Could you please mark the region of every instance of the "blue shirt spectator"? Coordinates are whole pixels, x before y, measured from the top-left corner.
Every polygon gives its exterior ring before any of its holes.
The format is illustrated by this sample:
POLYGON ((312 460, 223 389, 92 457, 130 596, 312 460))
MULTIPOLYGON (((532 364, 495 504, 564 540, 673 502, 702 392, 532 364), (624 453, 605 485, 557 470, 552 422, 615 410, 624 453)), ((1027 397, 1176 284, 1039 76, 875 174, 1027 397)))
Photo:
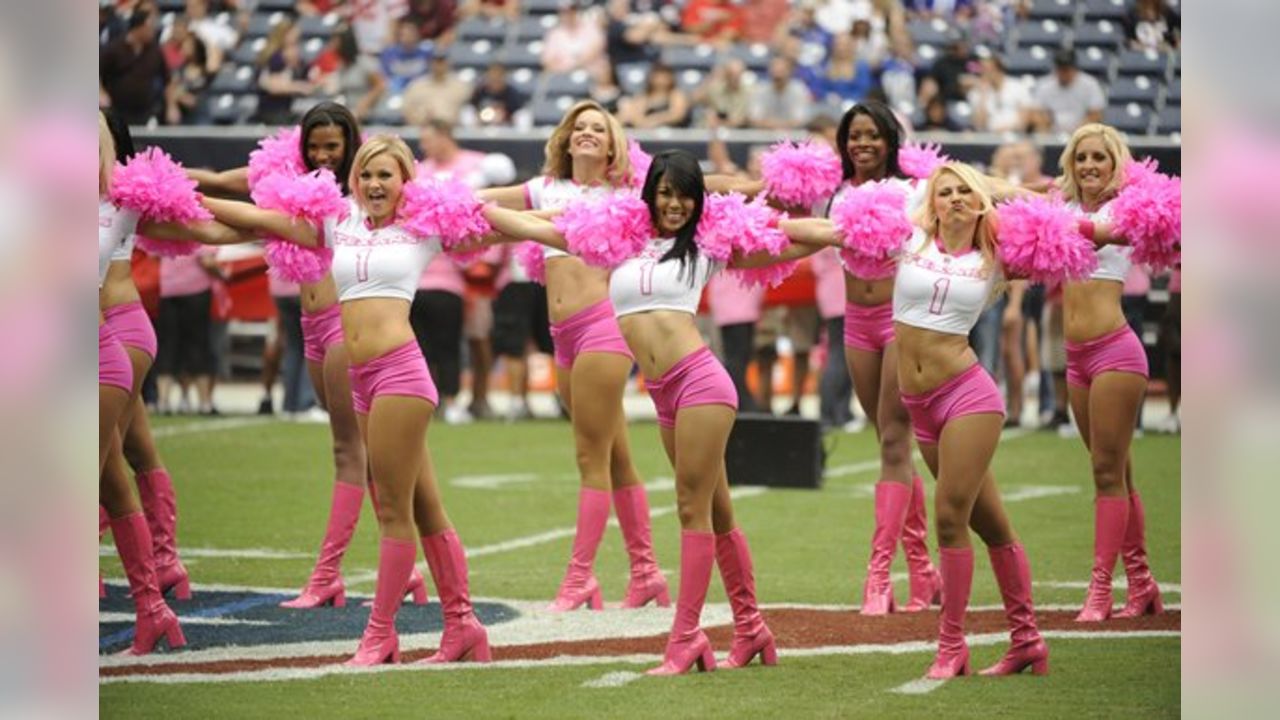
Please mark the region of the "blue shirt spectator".
POLYGON ((401 92, 414 80, 427 74, 435 52, 433 44, 421 41, 418 27, 411 19, 405 18, 397 22, 397 42, 383 51, 381 55, 381 61, 391 92, 397 94, 401 92))
POLYGON ((860 101, 870 92, 874 84, 873 72, 869 64, 857 57, 857 41, 851 34, 845 33, 834 37, 827 61, 818 67, 799 67, 796 74, 807 86, 815 99, 820 102, 831 99, 852 102, 860 101))

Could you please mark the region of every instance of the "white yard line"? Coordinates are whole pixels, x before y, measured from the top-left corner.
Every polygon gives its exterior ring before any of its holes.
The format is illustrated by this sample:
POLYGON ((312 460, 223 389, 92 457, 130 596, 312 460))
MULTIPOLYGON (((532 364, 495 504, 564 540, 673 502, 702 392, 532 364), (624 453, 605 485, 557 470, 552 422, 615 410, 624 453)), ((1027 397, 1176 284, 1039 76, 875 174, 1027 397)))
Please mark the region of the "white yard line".
MULTIPOLYGON (((270 621, 260 620, 253 620, 217 617, 181 616, 181 624, 185 626, 190 625, 254 626, 270 626, 278 624, 270 621)), ((113 612, 99 612, 99 623, 126 623, 133 624, 136 620, 135 613, 113 612)))
POLYGON ((584 682, 580 687, 595 689, 601 689, 622 687, 644 677, 644 674, 628 671, 618 671, 607 673, 596 679, 584 682))
MULTIPOLYGON (((857 475, 874 471, 880 469, 880 459, 876 459, 832 467, 825 469, 824 478, 836 478, 857 475)), ((1003 431, 1001 437, 1001 441, 1012 441, 1029 435, 1031 431, 1022 427, 1003 431)), ((923 462, 923 458, 917 449, 913 455, 913 460, 917 462, 923 462)))
MULTIPOLYGON (((1089 585, 1089 581, 1033 581, 1033 585, 1048 588, 1082 590, 1087 589, 1089 585)), ((1158 582, 1161 593, 1174 593, 1181 594, 1181 584, 1172 583, 1158 582)), ((1113 589, 1127 588, 1127 580, 1118 578, 1113 581, 1113 589)))
POLYGON ((255 426, 276 422, 275 418, 259 417, 248 417, 246 418, 232 418, 194 422, 153 428, 152 433, 154 437, 163 438, 203 432, 215 432, 255 426))
POLYGON ((888 692, 911 695, 918 695, 930 693, 945 684, 946 680, 924 678, 920 678, 908 682, 889 690, 888 692))
MULTIPOLYGON (((248 548, 234 549, 181 547, 180 554, 183 558, 221 558, 273 560, 284 559, 302 559, 314 557, 314 554, 285 551, 267 548, 248 548)), ((118 553, 113 545, 99 545, 99 556, 114 556, 118 553)))

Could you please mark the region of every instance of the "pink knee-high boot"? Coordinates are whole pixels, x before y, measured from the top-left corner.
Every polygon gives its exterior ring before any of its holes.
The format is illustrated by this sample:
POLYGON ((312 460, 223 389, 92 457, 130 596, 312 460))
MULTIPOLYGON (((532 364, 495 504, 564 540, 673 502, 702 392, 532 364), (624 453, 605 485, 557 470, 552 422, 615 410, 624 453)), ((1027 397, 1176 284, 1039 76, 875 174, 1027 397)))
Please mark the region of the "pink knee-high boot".
POLYGON ((1124 608, 1114 615, 1118 618, 1127 618, 1150 614, 1158 614, 1164 610, 1159 588, 1150 570, 1145 545, 1145 510, 1139 494, 1135 491, 1129 495, 1129 515, 1121 551, 1128 581, 1127 599, 1124 608))
MULTIPOLYGON (((403 595, 411 596, 414 604, 419 605, 426 605, 429 599, 426 587, 425 579, 420 570, 415 565, 411 571, 403 595)), ((367 486, 371 506, 376 516, 379 508, 375 483, 368 481, 367 486)), ((372 607, 373 601, 366 601, 361 605, 365 607, 372 607)))
POLYGON ((1037 626, 1032 599, 1030 566, 1024 548, 1019 542, 1007 545, 988 548, 989 557, 1000 589, 1011 636, 1011 647, 1002 659, 995 665, 984 670, 979 674, 989 676, 1018 674, 1029 666, 1036 675, 1048 674, 1048 649, 1041 636, 1037 626))
POLYGON ((659 568, 653 552, 649 506, 645 486, 637 484, 613 490, 612 495, 615 511, 622 533, 630 561, 630 577, 622 608, 639 608, 652 601, 662 608, 670 605, 668 583, 659 568))
POLYGON ((420 538, 442 605, 444 628, 438 651, 422 662, 431 664, 460 661, 489 662, 491 657, 486 630, 474 614, 469 592, 468 570, 464 548, 455 531, 449 530, 420 538))
POLYGON ((920 474, 913 477, 911 498, 902 532, 902 545, 908 568, 910 592, 908 604, 901 608, 901 612, 920 612, 941 601, 941 575, 932 563, 927 543, 928 535, 925 488, 920 474))
POLYGON ((340 572, 341 561, 354 533, 360 515, 365 493, 362 487, 337 481, 334 486, 330 512, 326 531, 315 567, 299 597, 279 603, 282 608, 314 608, 329 604, 339 608, 345 606, 345 588, 340 572))
POLYGON ((881 480, 875 486, 875 525, 870 558, 864 585, 861 614, 871 616, 885 615, 894 611, 895 605, 890 570, 899 540, 903 532, 903 526, 911 496, 911 488, 900 483, 881 480))
POLYGON ((925 676, 932 679, 945 679, 969 674, 969 651, 964 635, 964 619, 970 596, 974 565, 974 554, 971 548, 944 548, 940 549, 941 574, 943 581, 943 591, 938 648, 934 663, 925 676))
POLYGON ((713 533, 685 530, 681 534, 681 578, 674 620, 662 664, 648 671, 648 675, 670 675, 683 674, 696 665, 702 671, 712 671, 716 668, 715 658, 708 638, 699 626, 700 614, 704 604, 716 553, 716 539, 713 533))
POLYGON ((1118 497, 1098 496, 1095 502, 1095 554, 1090 583, 1083 608, 1076 618, 1076 622, 1096 622, 1109 619, 1112 607, 1112 573, 1125 536, 1130 506, 1128 497, 1118 497))
POLYGON ((726 660, 721 666, 732 669, 747 665, 756 655, 760 655, 762 664, 771 666, 777 663, 776 643, 759 610, 755 590, 752 559, 746 536, 738 527, 730 532, 716 536, 716 559, 732 610, 734 621, 734 636, 731 649, 726 660))
POLYGON ((176 495, 170 475, 164 467, 138 473, 135 477, 142 505, 153 541, 158 584, 163 594, 173 588, 176 599, 187 600, 191 598, 189 576, 178 555, 176 533, 177 509, 176 495))
POLYGON ((131 648, 124 654, 145 655, 152 651, 162 636, 167 640, 170 650, 185 646, 186 641, 176 616, 165 602, 158 585, 155 572, 152 541, 143 512, 137 512, 126 516, 109 520, 114 540, 126 574, 135 606, 136 618, 135 636, 131 648))
POLYGON ((592 610, 600 610, 603 606, 599 583, 593 572, 594 561, 609 515, 610 495, 608 491, 582 487, 580 491, 576 530, 571 557, 565 575, 554 600, 547 609, 553 611, 570 611, 587 604, 592 610))
POLYGON ((403 598, 403 591, 414 565, 417 549, 413 541, 383 537, 380 544, 378 575, 372 609, 360 643, 354 656, 344 664, 350 667, 374 666, 385 663, 399 663, 400 655, 395 620, 403 598))

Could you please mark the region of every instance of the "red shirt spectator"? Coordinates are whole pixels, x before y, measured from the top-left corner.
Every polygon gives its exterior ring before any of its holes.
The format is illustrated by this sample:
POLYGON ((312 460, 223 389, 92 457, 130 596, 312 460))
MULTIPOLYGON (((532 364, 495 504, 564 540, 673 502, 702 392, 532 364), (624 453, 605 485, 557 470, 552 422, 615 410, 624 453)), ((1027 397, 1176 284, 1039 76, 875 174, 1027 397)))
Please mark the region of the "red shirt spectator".
POLYGON ((682 26, 685 31, 700 36, 703 40, 716 41, 732 41, 741 36, 745 23, 745 12, 739 3, 732 0, 691 0, 685 7, 682 17, 682 26))

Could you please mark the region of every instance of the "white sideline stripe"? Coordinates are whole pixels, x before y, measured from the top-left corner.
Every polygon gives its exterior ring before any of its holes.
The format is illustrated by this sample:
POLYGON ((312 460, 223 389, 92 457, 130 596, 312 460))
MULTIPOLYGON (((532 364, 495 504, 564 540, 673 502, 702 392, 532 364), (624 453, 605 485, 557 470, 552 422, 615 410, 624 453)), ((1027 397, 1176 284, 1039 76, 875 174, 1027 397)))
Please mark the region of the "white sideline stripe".
POLYGON ((463 475, 450 480, 450 484, 456 487, 471 489, 478 489, 493 490, 500 489, 507 485, 533 482, 539 480, 542 476, 536 473, 515 473, 507 474, 463 475))
POLYGON ((946 680, 923 678, 919 678, 889 690, 889 692, 901 694, 914 695, 920 695, 929 693, 945 684, 946 680))
MULTIPOLYGON (((1087 589, 1089 585, 1089 581, 1033 581, 1033 585, 1051 588, 1062 589, 1087 589)), ((1162 594, 1169 593, 1174 593, 1181 594, 1181 585, 1172 583, 1158 582, 1159 588, 1162 594)), ((1113 588, 1127 588, 1127 580, 1121 579, 1115 579, 1113 582, 1113 588)))
MULTIPOLYGON (((182 547, 179 554, 184 558, 224 558, 273 560, 280 559, 297 559, 312 558, 313 554, 285 551, 267 548, 244 548, 240 549, 198 548, 182 547)), ((113 545, 99 545, 99 556, 114 556, 118 553, 113 545)))
POLYGON ((621 687, 644 677, 642 674, 629 671, 617 671, 608 673, 598 678, 583 683, 580 687, 596 689, 621 687))
MULTIPOLYGON (((835 478, 861 474, 880 469, 880 459, 874 459, 851 464, 836 466, 825 470, 824 477, 829 478, 835 478)), ((1001 441, 1008 441, 1015 440, 1028 435, 1031 431, 1022 427, 1002 431, 1001 441)), ((923 458, 918 450, 913 453, 913 461, 923 462, 923 458)))
POLYGON ((1050 485, 1021 485, 1011 487, 1001 492, 1001 499, 1005 504, 1048 497, 1080 493, 1080 487, 1076 486, 1050 485))
MULTIPOLYGON (((270 621, 258 620, 245 620, 232 618, 214 617, 181 616, 181 624, 185 625, 260 626, 271 626, 277 624, 270 621)), ((112 622, 133 624, 137 616, 133 613, 113 612, 100 612, 98 618, 100 623, 107 623, 112 622)))
MULTIPOLYGON (((542 660, 499 661, 487 664, 467 663, 452 663, 428 666, 404 664, 365 669, 346 668, 338 664, 313 668, 283 668, 222 674, 187 673, 183 674, 116 676, 98 678, 100 685, 122 683, 184 684, 191 683, 266 682, 312 679, 333 675, 391 672, 480 672, 510 669, 606 665, 616 664, 649 665, 660 661, 661 655, 634 654, 618 656, 563 656, 542 660)), ((936 646, 932 642, 912 641, 892 644, 870 644, 799 649, 785 649, 780 653, 786 657, 815 657, 884 654, 896 655, 934 651, 936 646)), ((1047 631, 1042 634, 1047 638, 1068 639, 1104 639, 1113 640, 1181 637, 1180 631, 1141 631, 1118 633, 1087 631, 1047 631)), ((1007 633, 991 633, 966 637, 969 647, 1003 644, 1007 642, 1007 633)), ((134 659, 164 662, 172 662, 184 652, 174 656, 151 656, 134 659)), ((349 653, 352 642, 348 641, 344 645, 349 653)))
POLYGON ((252 418, 232 418, 226 419, 194 422, 178 425, 153 428, 152 433, 154 437, 162 438, 202 432, 215 432, 250 427, 275 422, 274 418, 250 417, 252 418))

